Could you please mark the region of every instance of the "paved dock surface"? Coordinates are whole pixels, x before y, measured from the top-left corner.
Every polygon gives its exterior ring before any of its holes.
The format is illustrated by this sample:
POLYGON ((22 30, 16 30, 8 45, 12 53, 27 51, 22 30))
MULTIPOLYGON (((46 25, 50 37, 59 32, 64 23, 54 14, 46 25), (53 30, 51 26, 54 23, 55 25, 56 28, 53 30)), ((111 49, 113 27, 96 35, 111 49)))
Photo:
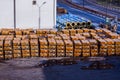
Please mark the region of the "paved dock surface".
POLYGON ((78 64, 62 66, 60 65, 58 65, 47 67, 42 68, 38 67, 33 67, 41 61, 43 60, 47 60, 44 58, 34 58, 18 59, 8 60, 4 62, 5 61, 1 62, 0 63, 0 80, 120 80, 120 57, 110 57, 106 60, 109 62, 115 65, 116 66, 112 69, 104 70, 83 70, 82 71, 81 66, 86 65, 91 62, 85 61, 78 61, 78 64))

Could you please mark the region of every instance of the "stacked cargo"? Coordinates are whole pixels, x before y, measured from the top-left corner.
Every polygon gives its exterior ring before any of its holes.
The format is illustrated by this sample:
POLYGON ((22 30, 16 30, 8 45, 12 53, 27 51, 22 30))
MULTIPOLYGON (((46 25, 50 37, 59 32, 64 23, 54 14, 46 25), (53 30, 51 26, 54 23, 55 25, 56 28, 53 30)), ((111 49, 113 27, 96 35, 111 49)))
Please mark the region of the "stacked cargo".
POLYGON ((5 58, 5 59, 9 59, 13 58, 13 53, 12 55, 13 51, 12 52, 13 49, 12 44, 12 40, 5 40, 4 45, 5 58))
POLYGON ((92 40, 94 38, 95 40, 95 36, 99 36, 95 33, 90 33, 92 40))
POLYGON ((119 35, 117 33, 113 33, 109 30, 105 29, 103 29, 103 33, 105 33, 107 37, 111 38, 112 39, 117 39, 119 35))
POLYGON ((69 34, 69 30, 62 30, 63 34, 66 34, 68 37, 70 33, 69 34))
POLYGON ((28 37, 31 39, 37 39, 38 41, 38 36, 35 34, 33 34, 28 37))
POLYGON ((96 40, 95 39, 91 39, 89 40, 90 44, 90 52, 91 56, 98 56, 98 44, 96 40))
POLYGON ((62 40, 61 36, 55 36, 55 40, 62 40))
POLYGON ((82 45, 80 41, 79 40, 75 40, 73 41, 74 49, 74 57, 78 57, 82 55, 82 45))
POLYGON ((56 35, 57 34, 57 30, 52 29, 51 31, 50 29, 50 34, 52 34, 56 35))
POLYGON ((46 39, 47 38, 44 38, 39 40, 40 45, 39 49, 40 47, 39 51, 40 49, 40 56, 43 57, 48 57, 48 43, 46 39))
POLYGON ((47 29, 43 29, 42 32, 42 36, 46 37, 48 33, 49 35, 50 31, 47 29))
POLYGON ((103 39, 98 39, 98 41, 99 47, 98 45, 99 51, 99 55, 102 56, 106 56, 107 54, 107 42, 103 39))
POLYGON ((65 35, 67 34, 62 34, 59 36, 61 36, 63 40, 70 40, 70 36, 65 35))
POLYGON ((97 39, 102 39, 100 36, 96 35, 97 36, 93 36, 93 39, 99 40, 97 39))
POLYGON ((34 33, 34 30, 32 29, 24 29, 22 31, 24 36, 25 35, 29 35, 34 33))
POLYGON ((20 40, 22 39, 18 38, 14 38, 13 43, 13 57, 16 58, 21 58, 22 55, 21 46, 20 40))
POLYGON ((49 50, 49 57, 56 57, 56 43, 55 39, 48 39, 48 42, 49 46, 48 44, 49 50))
POLYGON ((38 43, 38 39, 31 39, 30 42, 31 56, 32 57, 38 57, 39 55, 39 50, 38 45, 39 47, 38 43))
POLYGON ((2 35, 14 35, 15 34, 13 29, 2 29, 1 32, 2 35))
POLYGON ((25 40, 21 40, 22 53, 22 57, 30 57, 30 48, 29 39, 23 39, 25 40))
POLYGON ((96 30, 90 29, 89 28, 89 32, 92 33, 96 33, 96 30))
POLYGON ((105 39, 107 43, 107 50, 108 56, 115 55, 115 50, 114 41, 111 39, 105 39))
POLYGON ((70 31, 70 35, 73 36, 75 36, 76 32, 76 31, 77 30, 73 29, 68 30, 70 31))
POLYGON ((0 59, 4 59, 4 53, 3 50, 4 52, 3 47, 3 40, 0 40, 0 59))
POLYGON ((120 40, 118 39, 114 39, 115 45, 115 54, 120 56, 120 40))
POLYGON ((38 37, 41 36, 42 36, 42 30, 41 29, 37 29, 36 32, 36 33, 38 37))
POLYGON ((90 29, 85 28, 83 29, 84 33, 88 33, 90 29))
POLYGON ((89 39, 90 37, 91 39, 91 35, 88 33, 82 33, 83 36, 89 39))
POLYGON ((74 41, 74 40, 78 40, 77 36, 71 36, 71 40, 74 41))
POLYGON ((47 35, 48 39, 55 38, 55 35, 53 34, 49 34, 47 35))
POLYGON ((15 33, 16 36, 24 34, 22 32, 22 30, 17 29, 16 28, 15 33))
POLYGON ((90 56, 90 44, 88 40, 81 40, 82 46, 82 55, 83 57, 87 57, 90 56))
POLYGON ((79 34, 74 35, 79 39, 77 40, 85 40, 86 38, 86 37, 79 34))
POLYGON ((83 30, 81 29, 76 29, 76 33, 78 34, 83 33, 83 30))
POLYGON ((102 33, 104 31, 101 29, 96 29, 97 34, 98 33, 102 33))
POLYGON ((65 48, 63 40, 56 40, 57 46, 57 57, 64 57, 65 55, 65 48))
POLYGON ((118 36, 120 36, 116 33, 110 33, 109 36, 111 39, 118 39, 118 36))
POLYGON ((73 44, 71 40, 64 40, 65 45, 65 49, 66 57, 73 57, 73 44))

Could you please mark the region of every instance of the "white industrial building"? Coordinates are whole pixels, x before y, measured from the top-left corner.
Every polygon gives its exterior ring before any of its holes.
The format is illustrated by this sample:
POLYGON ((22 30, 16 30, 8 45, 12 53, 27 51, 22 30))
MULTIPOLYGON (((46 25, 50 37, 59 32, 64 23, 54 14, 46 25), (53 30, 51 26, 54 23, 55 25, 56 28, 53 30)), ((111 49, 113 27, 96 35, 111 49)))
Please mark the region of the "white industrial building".
POLYGON ((37 29, 39 28, 39 24, 40 22, 40 28, 53 28, 56 24, 56 0, 35 0, 37 1, 37 5, 34 5, 32 4, 33 0, 0 0, 0 28, 14 28, 14 1, 16 1, 16 28, 32 28, 37 29), (40 8, 40 13, 39 10, 39 6, 40 8), (40 17, 40 21, 39 22, 39 17, 40 17), (45 3, 43 6, 44 1, 45 3))

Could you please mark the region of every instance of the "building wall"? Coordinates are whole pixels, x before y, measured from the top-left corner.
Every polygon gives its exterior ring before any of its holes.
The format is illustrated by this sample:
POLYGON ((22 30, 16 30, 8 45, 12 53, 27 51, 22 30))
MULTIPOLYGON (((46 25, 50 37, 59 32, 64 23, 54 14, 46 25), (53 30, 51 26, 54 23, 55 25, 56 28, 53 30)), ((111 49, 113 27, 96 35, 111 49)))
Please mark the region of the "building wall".
MULTIPOLYGON (((16 24, 17 28, 33 28, 37 29, 38 27, 39 12, 37 11, 39 11, 38 6, 34 5, 32 5, 32 1, 34 0, 16 0, 16 24)), ((56 24, 56 0, 36 0, 39 6, 40 5, 45 1, 46 1, 46 5, 45 3, 41 8, 40 17, 41 21, 40 28, 53 28, 56 24)), ((0 0, 0 28, 14 28, 14 16, 13 1, 15 0, 0 0)))

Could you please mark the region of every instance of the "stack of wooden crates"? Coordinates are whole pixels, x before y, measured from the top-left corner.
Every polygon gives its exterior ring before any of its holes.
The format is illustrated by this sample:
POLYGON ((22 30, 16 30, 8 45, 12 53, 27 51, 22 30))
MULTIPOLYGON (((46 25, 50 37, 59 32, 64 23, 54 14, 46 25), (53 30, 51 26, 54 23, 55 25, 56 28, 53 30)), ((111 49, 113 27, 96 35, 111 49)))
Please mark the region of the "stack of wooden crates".
POLYGON ((22 53, 21 50, 21 39, 19 38, 14 38, 13 43, 13 57, 16 58, 21 58, 22 53))
POLYGON ((88 40, 81 40, 82 44, 82 55, 83 57, 87 57, 90 56, 90 44, 88 40))
POLYGON ((57 53, 56 55, 56 43, 55 39, 48 39, 48 43, 49 51, 49 57, 56 57, 57 53))
POLYGON ((30 57, 30 46, 29 39, 23 39, 25 40, 21 40, 22 53, 22 57, 24 58, 25 57, 30 57))

